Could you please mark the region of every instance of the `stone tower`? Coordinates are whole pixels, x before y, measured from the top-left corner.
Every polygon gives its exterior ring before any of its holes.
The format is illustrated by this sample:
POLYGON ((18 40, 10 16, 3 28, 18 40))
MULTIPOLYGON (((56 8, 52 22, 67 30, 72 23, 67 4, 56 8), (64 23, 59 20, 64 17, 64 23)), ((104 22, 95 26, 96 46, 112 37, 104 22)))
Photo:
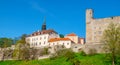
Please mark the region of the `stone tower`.
POLYGON ((86 43, 91 43, 92 41, 92 37, 91 39, 92 35, 92 33, 91 29, 92 31, 91 23, 93 19, 93 10, 91 9, 87 9, 86 12, 86 43))
POLYGON ((42 25, 42 29, 40 30, 46 30, 46 18, 44 18, 44 23, 42 25))

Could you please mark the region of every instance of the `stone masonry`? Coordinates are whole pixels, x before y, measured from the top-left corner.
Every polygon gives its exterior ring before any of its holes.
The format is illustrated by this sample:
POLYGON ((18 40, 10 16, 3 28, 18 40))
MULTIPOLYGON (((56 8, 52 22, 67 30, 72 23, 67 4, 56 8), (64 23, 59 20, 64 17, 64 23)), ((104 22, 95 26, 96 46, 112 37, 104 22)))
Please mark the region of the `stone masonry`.
POLYGON ((91 9, 87 9, 86 12, 86 44, 90 44, 88 43, 92 44, 96 44, 100 43, 101 38, 104 30, 106 29, 110 22, 119 23, 120 23, 120 16, 111 17, 105 18, 95 19, 93 15, 93 10, 91 9))

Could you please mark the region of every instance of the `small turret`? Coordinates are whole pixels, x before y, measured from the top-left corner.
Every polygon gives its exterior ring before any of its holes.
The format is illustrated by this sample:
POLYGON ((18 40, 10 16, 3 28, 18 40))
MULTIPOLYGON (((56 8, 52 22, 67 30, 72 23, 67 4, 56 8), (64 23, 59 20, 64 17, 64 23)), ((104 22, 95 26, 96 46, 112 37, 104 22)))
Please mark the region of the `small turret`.
POLYGON ((87 9, 86 12, 86 23, 92 22, 91 21, 93 18, 93 10, 91 9, 87 9))

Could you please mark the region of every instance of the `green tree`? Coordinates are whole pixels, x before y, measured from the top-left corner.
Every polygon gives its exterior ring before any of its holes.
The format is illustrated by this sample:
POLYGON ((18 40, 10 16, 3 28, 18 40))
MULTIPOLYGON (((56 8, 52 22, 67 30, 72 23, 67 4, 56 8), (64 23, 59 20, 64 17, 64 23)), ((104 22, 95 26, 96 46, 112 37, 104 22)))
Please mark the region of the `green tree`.
POLYGON ((0 38, 0 46, 1 48, 10 47, 13 43, 13 39, 9 38, 0 38))
POLYGON ((59 34, 60 38, 64 38, 64 35, 63 34, 59 34))
POLYGON ((17 41, 14 52, 13 53, 13 58, 17 59, 18 60, 29 60, 30 56, 30 52, 29 54, 30 50, 30 48, 29 44, 26 43, 25 39, 27 35, 25 34, 24 33, 21 37, 21 39, 17 41))
POLYGON ((110 23, 107 29, 104 31, 102 41, 105 45, 105 47, 104 47, 106 51, 107 57, 112 61, 112 65, 114 65, 118 63, 117 61, 118 59, 116 58, 119 58, 120 50, 120 24, 118 24, 110 23))

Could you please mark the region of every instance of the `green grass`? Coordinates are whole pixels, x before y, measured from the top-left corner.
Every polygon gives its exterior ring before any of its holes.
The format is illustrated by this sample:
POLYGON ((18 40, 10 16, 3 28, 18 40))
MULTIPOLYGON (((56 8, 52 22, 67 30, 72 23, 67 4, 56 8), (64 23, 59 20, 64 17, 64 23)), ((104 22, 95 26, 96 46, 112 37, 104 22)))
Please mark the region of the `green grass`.
MULTIPOLYGON (((66 61, 66 58, 64 57, 60 58, 58 58, 54 60, 47 59, 39 60, 23 61, 4 61, 0 62, 0 65, 73 65, 69 62, 71 61, 66 61)), ((76 53, 76 59, 79 59, 80 63, 80 65, 110 65, 110 63, 108 63, 104 62, 104 54, 97 54, 93 56, 81 56, 80 53, 76 53)))

